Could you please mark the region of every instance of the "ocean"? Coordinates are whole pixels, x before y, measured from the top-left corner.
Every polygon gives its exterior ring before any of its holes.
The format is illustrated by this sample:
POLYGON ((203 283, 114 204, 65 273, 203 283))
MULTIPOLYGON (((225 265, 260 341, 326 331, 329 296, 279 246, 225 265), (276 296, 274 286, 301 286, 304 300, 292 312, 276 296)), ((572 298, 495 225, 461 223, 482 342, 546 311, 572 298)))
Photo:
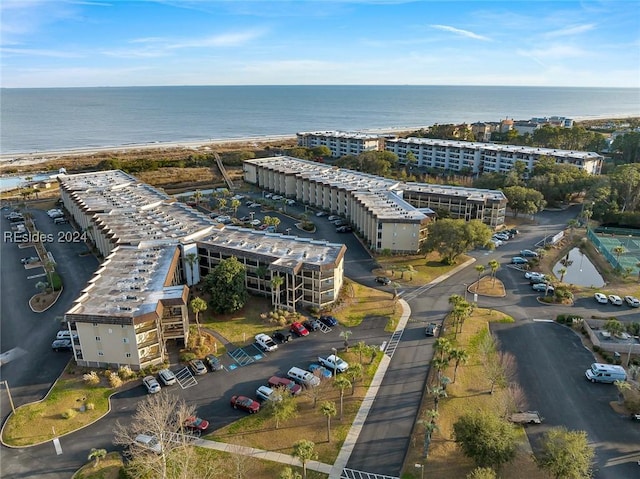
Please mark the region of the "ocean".
POLYGON ((640 89, 594 88, 431 86, 193 86, 173 87, 68 88, 34 89, 0 89, 0 154, 8 154, 169 142, 214 140, 292 135, 301 131, 335 130, 352 131, 416 128, 436 124, 499 120, 506 118, 518 120, 547 116, 562 116, 582 119, 611 117, 640 116, 640 89))

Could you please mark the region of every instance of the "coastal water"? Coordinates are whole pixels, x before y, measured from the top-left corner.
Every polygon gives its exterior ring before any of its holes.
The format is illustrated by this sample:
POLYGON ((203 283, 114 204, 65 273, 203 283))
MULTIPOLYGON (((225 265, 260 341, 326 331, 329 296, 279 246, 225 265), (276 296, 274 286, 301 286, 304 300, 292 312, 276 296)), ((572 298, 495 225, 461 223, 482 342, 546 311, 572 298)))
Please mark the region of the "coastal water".
POLYGON ((640 116, 640 89, 440 86, 191 86, 184 87, 61 88, 55 89, 0 89, 0 153, 6 154, 151 143, 288 135, 301 131, 334 130, 353 131, 392 128, 415 128, 434 124, 500 120, 505 118, 522 119, 545 116, 561 116, 577 118, 640 116))

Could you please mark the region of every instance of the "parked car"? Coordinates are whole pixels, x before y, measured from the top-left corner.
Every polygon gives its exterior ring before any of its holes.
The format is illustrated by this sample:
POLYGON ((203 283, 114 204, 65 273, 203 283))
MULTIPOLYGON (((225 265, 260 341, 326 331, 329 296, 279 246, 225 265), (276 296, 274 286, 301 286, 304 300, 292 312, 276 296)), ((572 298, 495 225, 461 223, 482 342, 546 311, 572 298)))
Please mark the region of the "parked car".
POLYGON ((315 216, 318 217, 322 217, 327 215, 327 213, 323 211, 320 211, 316 212, 315 216))
POLYGON ((512 228, 508 230, 506 230, 513 236, 519 234, 519 230, 516 228, 512 228))
POLYGON ((491 237, 499 239, 503 241, 507 241, 511 238, 508 234, 504 233, 496 233, 491 237))
POLYGON ((621 306, 623 303, 622 299, 620 296, 611 294, 613 295, 609 295, 608 298, 609 302, 614 305, 621 306))
POLYGON ((307 336, 310 332, 304 327, 302 323, 298 322, 295 322, 291 324, 290 328, 290 332, 299 337, 307 336))
POLYGON ((147 389, 148 393, 153 394, 160 392, 161 388, 161 387, 158 381, 152 376, 147 376, 142 379, 144 385, 147 389))
POLYGON ((540 283, 549 282, 547 277, 545 276, 534 276, 529 279, 531 285, 540 283))
POLYGON ((534 291, 538 291, 552 293, 554 292, 554 287, 551 285, 547 283, 543 282, 540 283, 534 284, 533 283, 532 288, 534 291))
POLYGON ((317 359, 320 364, 324 366, 333 371, 341 372, 345 372, 349 368, 349 364, 345 361, 336 355, 332 354, 324 358, 319 356, 317 359))
POLYGON ((628 306, 636 308, 640 307, 640 301, 638 298, 631 296, 625 296, 625 298, 624 299, 628 306))
POLYGON ((337 319, 335 317, 328 315, 321 315, 319 319, 321 322, 327 326, 332 327, 337 325, 338 323, 337 319))
POLYGON ((336 232, 339 233, 349 233, 353 231, 352 227, 347 225, 343 225, 345 226, 341 226, 337 227, 336 232))
POLYGON ((292 338, 291 333, 290 333, 286 331, 276 331, 272 336, 273 339, 280 342, 281 343, 289 342, 292 338))
POLYGON ((61 330, 57 332, 56 337, 56 339, 60 340, 63 339, 69 339, 69 341, 72 337, 75 341, 76 340, 78 339, 78 333, 75 331, 70 331, 67 329, 63 330, 61 330))
POLYGON ((142 448, 150 450, 157 454, 162 454, 162 447, 158 440, 155 436, 151 435, 144 434, 140 434, 135 437, 134 442, 137 446, 142 448))
POLYGON ((209 426, 209 421, 195 416, 190 416, 183 422, 183 427, 192 431, 202 432, 207 430, 209 426))
POLYGON ((303 322, 303 324, 308 331, 316 331, 322 328, 321 324, 319 320, 314 318, 312 318, 303 322))
POLYGON ((287 389, 292 395, 296 395, 300 393, 302 389, 300 385, 290 379, 277 376, 271 376, 267 382, 269 387, 274 388, 282 387, 287 389))
POLYGON ((212 354, 209 354, 205 356, 204 361, 207 365, 211 371, 218 371, 223 369, 223 366, 219 359, 219 358, 212 354))
POLYGON ((520 256, 525 257, 537 257, 539 256, 537 252, 527 249, 520 251, 520 256))
POLYGON ((260 226, 262 222, 258 219, 254 219, 249 222, 250 225, 255 227, 260 226))
POLYGON ((194 359, 194 360, 189 361, 189 364, 190 368, 195 375, 203 375, 207 373, 207 369, 204 364, 202 360, 198 359, 194 359))
POLYGON ((326 219, 331 222, 342 219, 340 218, 342 217, 335 215, 331 215, 326 219))
POLYGON ((72 348, 72 343, 70 339, 57 339, 53 341, 51 346, 53 350, 57 352, 60 351, 67 350, 71 350, 72 348))
POLYGON ((348 225, 349 223, 345 220, 340 219, 333 222, 333 224, 337 227, 349 226, 348 225))
POLYGON ((274 351, 278 348, 277 344, 273 340, 273 339, 266 334, 260 333, 255 336, 255 341, 263 351, 269 352, 274 351))
POLYGON ((177 379, 175 375, 171 370, 167 369, 163 369, 158 372, 158 375, 163 384, 166 386, 175 384, 177 381, 177 379))
POLYGON ((504 244, 505 243, 501 240, 496 238, 491 238, 490 241, 496 248, 504 244))
POLYGON ((240 395, 233 395, 230 402, 231 406, 235 409, 240 409, 250 413, 257 413, 260 408, 260 404, 256 401, 248 397, 240 395))
POLYGON ((528 264, 528 260, 525 258, 521 257, 517 256, 519 257, 513 257, 511 261, 511 264, 518 264, 516 265, 528 264))
POLYGON ((25 257, 20 260, 23 265, 26 265, 35 263, 40 262, 40 258, 38 257, 25 257))
POLYGON ((525 271, 524 277, 527 279, 531 279, 536 277, 541 278, 545 278, 545 275, 542 273, 537 272, 533 271, 527 271, 526 273, 525 271))
POLYGON ((430 324, 429 322, 425 329, 425 335, 429 337, 437 336, 439 328, 438 324, 431 322, 430 324))
POLYGON ((384 276, 377 276, 375 279, 376 282, 383 285, 388 285, 392 282, 391 281, 388 277, 384 276))
POLYGON ((606 295, 602 293, 595 293, 594 296, 594 298, 598 303, 603 304, 608 304, 608 299, 606 295))
POLYGON ((274 391, 273 389, 267 386, 262 385, 257 388, 256 392, 256 396, 258 400, 262 401, 266 401, 270 399, 271 398, 274 391))
POLYGON ((326 367, 316 363, 311 363, 308 368, 308 370, 314 374, 322 379, 328 379, 332 377, 333 375, 332 371, 331 371, 327 368, 326 367))

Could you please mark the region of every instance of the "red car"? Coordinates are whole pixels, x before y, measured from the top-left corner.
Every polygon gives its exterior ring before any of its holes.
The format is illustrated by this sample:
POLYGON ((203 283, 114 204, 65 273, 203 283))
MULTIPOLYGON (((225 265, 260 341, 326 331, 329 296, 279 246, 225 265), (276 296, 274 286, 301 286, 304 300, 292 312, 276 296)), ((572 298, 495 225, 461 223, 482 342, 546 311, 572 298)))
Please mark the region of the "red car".
POLYGON ((294 334, 299 337, 306 336, 310 333, 309 332, 300 322, 295 322, 291 324, 290 331, 294 334))
POLYGON ((183 426, 188 429, 200 431, 205 431, 209 426, 209 421, 203 419, 195 416, 191 416, 185 420, 183 426))
POLYGON ((271 376, 268 381, 268 385, 272 388, 276 388, 281 387, 288 389, 292 395, 296 395, 300 393, 302 389, 300 385, 289 379, 276 376, 271 376))
POLYGON ((239 395, 237 396, 232 396, 231 401, 231 406, 236 409, 241 409, 245 411, 250 413, 254 413, 258 412, 260 408, 260 404, 256 401, 248 397, 239 395))

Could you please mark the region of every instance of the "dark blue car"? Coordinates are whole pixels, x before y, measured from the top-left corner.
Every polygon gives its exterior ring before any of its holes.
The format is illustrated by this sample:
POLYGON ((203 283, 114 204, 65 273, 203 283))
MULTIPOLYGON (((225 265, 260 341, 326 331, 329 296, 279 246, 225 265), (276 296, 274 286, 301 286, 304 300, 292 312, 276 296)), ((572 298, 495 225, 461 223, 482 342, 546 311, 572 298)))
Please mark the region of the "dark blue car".
POLYGON ((335 317, 328 315, 322 315, 324 316, 320 316, 319 320, 324 324, 327 326, 332 327, 337 325, 338 323, 337 319, 335 317))

